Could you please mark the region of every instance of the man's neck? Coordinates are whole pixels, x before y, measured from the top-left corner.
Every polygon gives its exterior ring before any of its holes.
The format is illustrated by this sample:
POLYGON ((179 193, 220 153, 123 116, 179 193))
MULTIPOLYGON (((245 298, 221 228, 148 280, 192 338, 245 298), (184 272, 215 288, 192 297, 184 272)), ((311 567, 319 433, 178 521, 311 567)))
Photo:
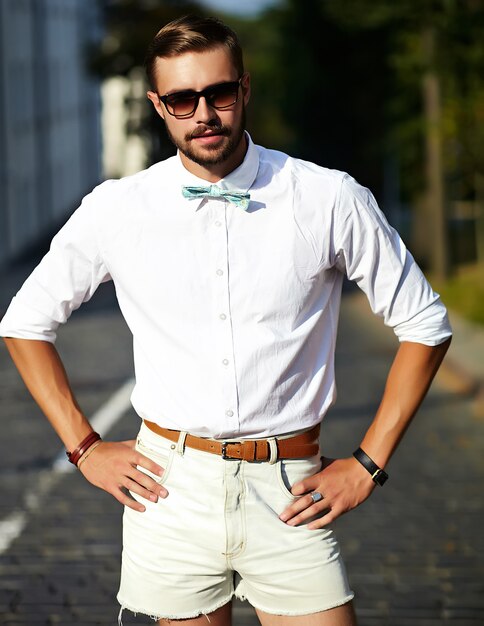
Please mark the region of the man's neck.
POLYGON ((210 183, 215 183, 224 178, 238 167, 239 167, 244 160, 248 147, 248 141, 245 132, 242 138, 234 153, 226 160, 221 163, 207 166, 200 165, 191 160, 179 151, 179 155, 183 165, 190 173, 210 183))

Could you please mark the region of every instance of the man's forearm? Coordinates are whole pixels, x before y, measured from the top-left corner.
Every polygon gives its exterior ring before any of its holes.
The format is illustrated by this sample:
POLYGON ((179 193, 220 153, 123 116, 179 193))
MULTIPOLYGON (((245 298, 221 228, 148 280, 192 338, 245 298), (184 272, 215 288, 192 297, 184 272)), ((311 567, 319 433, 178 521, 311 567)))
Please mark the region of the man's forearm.
MULTIPOLYGON (((65 369, 58 353, 53 344, 43 341, 5 338, 5 342, 13 360, 30 392, 70 452, 76 449, 79 445, 92 430, 87 418, 82 413, 71 389, 65 369)), ((105 442, 96 446, 92 453, 86 452, 86 460, 82 465, 81 473, 93 484, 105 490, 126 506, 141 512, 145 510, 145 506, 125 494, 124 489, 129 489, 133 492, 153 502, 168 495, 168 491, 139 468, 143 468, 158 476, 163 476, 163 468, 134 449, 134 441, 113 443, 105 442)))
POLYGON ((381 467, 385 466, 406 430, 424 398, 450 344, 450 338, 438 346, 428 346, 418 343, 404 342, 400 345, 387 378, 385 389, 378 411, 361 444, 361 448, 381 467))
MULTIPOLYGON (((417 343, 404 342, 400 346, 388 375, 385 390, 377 413, 361 443, 361 447, 380 468, 384 467, 398 444, 419 407, 437 371, 450 343, 450 339, 439 345, 432 347, 417 343)), ((279 518, 293 526, 304 522, 318 514, 323 515, 307 526, 311 529, 321 528, 331 523, 342 514, 358 506, 369 496, 375 486, 368 471, 355 459, 351 457, 346 459, 331 460, 322 471, 294 485, 292 489, 293 495, 300 496, 316 491, 323 495, 323 499, 315 503, 311 496, 307 495, 299 498, 285 509, 279 518)))
POLYGON ((8 350, 21 376, 34 399, 47 417, 68 450, 74 450, 92 429, 86 418, 83 414, 73 394, 64 366, 54 345, 50 342, 12 338, 4 338, 8 350))

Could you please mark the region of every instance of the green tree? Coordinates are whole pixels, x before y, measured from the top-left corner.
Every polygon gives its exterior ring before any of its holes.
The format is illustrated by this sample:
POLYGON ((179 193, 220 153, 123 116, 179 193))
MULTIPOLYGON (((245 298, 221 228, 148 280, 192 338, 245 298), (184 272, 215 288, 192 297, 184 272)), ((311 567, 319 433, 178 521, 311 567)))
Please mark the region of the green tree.
MULTIPOLYGON (((430 248, 428 263, 439 277, 446 277, 452 263, 460 260, 449 251, 448 234, 455 240, 458 230, 447 227, 452 221, 456 201, 478 201, 484 162, 484 4, 478 0, 401 0, 397 3, 380 0, 349 0, 344 3, 328 0, 324 4, 337 24, 358 30, 373 30, 380 25, 389 32, 387 55, 395 86, 388 99, 388 146, 398 157, 404 183, 403 190, 408 200, 421 206, 422 219, 418 221, 419 231, 426 231, 425 247, 430 248)), ((466 244, 471 247, 474 241, 470 238, 466 244)))
POLYGON ((350 171, 363 182, 373 188, 380 189, 385 121, 385 96, 389 74, 385 68, 386 32, 382 27, 374 31, 348 29, 345 24, 339 24, 329 13, 325 2, 318 0, 289 0, 280 8, 274 9, 264 17, 277 34, 272 49, 272 74, 269 82, 273 90, 273 97, 277 97, 283 124, 291 130, 277 139, 276 144, 292 153, 326 166, 350 171))

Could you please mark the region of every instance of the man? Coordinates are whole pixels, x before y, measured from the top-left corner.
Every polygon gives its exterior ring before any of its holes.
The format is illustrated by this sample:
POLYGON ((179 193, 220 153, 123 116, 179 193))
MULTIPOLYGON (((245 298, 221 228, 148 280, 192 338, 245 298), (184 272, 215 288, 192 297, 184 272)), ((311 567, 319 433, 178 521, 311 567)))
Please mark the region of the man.
POLYGON ((149 97, 179 154, 133 176, 98 186, 53 240, 51 250, 18 293, 2 321, 1 332, 25 382, 86 479, 110 493, 125 505, 121 586, 118 598, 123 609, 151 615, 164 625, 173 620, 194 624, 230 625, 230 599, 244 596, 255 606, 262 626, 350 626, 356 623, 350 590, 336 540, 327 525, 365 500, 387 477, 383 469, 419 406, 448 347, 451 335, 444 308, 367 190, 345 175, 254 145, 243 127, 251 86, 235 34, 218 20, 186 17, 166 25, 148 48, 149 97), (131 402, 143 421, 135 450, 126 442, 101 442, 76 402, 54 345, 57 327, 105 280, 114 280, 121 309, 133 333, 136 383, 131 402), (334 347, 343 273, 365 290, 373 310, 392 326, 401 341, 379 409, 353 457, 331 461, 320 460, 318 446, 319 424, 334 398, 334 347))

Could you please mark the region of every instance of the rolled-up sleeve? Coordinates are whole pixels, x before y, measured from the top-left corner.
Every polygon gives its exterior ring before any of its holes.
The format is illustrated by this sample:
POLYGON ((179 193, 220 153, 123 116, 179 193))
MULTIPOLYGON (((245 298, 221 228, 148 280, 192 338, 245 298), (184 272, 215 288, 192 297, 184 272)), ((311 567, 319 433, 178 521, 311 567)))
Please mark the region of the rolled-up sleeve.
POLYGON ((438 345, 450 337, 452 333, 445 308, 438 294, 434 292, 398 234, 388 223, 370 191, 346 174, 342 182, 335 223, 334 241, 337 264, 365 292, 374 313, 382 317, 386 325, 392 327, 399 341, 409 341, 430 345, 438 345))
POLYGON ((36 340, 42 340, 54 343, 59 325, 65 323, 75 309, 92 297, 99 284, 110 279, 109 273, 103 262, 101 252, 98 245, 95 215, 96 207, 95 192, 85 198, 80 206, 53 239, 49 251, 27 279, 12 301, 0 324, 0 336, 36 340))

